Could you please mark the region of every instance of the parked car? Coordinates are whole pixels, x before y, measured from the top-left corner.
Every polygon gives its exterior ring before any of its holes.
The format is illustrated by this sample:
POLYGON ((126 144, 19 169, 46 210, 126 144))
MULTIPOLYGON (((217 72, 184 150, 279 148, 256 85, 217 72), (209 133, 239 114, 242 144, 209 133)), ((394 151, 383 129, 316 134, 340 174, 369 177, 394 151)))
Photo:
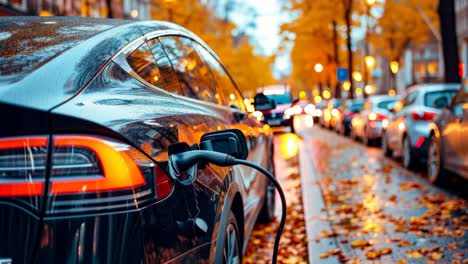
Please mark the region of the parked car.
POLYGON ((458 89, 459 84, 422 84, 413 86, 406 91, 392 109, 392 113, 387 119, 382 144, 382 148, 385 155, 391 156, 395 150, 401 154, 404 167, 409 168, 413 168, 427 157, 427 149, 430 132, 429 126, 433 119, 441 112, 443 107, 448 105, 458 89))
POLYGON ((328 101, 327 100, 323 100, 315 105, 315 110, 312 115, 313 116, 313 120, 314 124, 320 124, 323 113, 323 110, 326 106, 328 101))
POLYGON ((354 139, 360 138, 365 145, 371 145, 379 141, 382 137, 383 131, 382 125, 382 121, 388 117, 390 113, 387 107, 392 104, 396 101, 396 97, 392 96, 384 95, 371 95, 365 102, 362 109, 359 113, 355 114, 351 121, 351 132, 350 136, 354 139))
POLYGON ((343 101, 339 99, 335 98, 329 99, 326 105, 322 111, 323 112, 321 118, 321 125, 326 128, 333 129, 336 123, 336 121, 339 115, 339 111, 338 108, 342 106, 343 101))
POLYGON ((259 116, 263 116, 263 120, 268 124, 273 127, 277 127, 286 126, 290 127, 292 133, 294 130, 293 122, 289 115, 284 115, 286 110, 292 106, 293 102, 292 95, 289 87, 285 85, 272 85, 258 89, 257 93, 254 99, 254 105, 256 110, 255 115, 259 116), (269 101, 274 101, 276 106, 273 110, 269 108, 269 101), (266 102, 267 108, 264 108, 266 102))
POLYGON ((167 167, 169 154, 180 152, 180 143, 197 144, 205 133, 222 129, 237 128, 248 138, 249 160, 273 171, 271 130, 247 114, 239 91, 217 56, 193 33, 171 23, 82 18, 50 17, 0 17, 0 110, 2 117, 0 130, 0 259, 9 263, 214 263, 241 263, 243 250, 256 220, 271 221, 274 211, 274 189, 261 174, 246 167, 223 168, 212 165, 198 166, 194 183, 184 186, 174 181, 167 167))
POLYGON ((364 100, 362 99, 351 99, 353 100, 348 100, 344 101, 343 105, 339 108, 339 114, 336 121, 335 130, 339 133, 345 136, 349 136, 350 135, 351 125, 351 120, 353 119, 354 115, 360 112, 364 104, 364 100))
POLYGON ((429 181, 438 185, 443 185, 447 183, 448 175, 447 171, 454 172, 468 180, 468 80, 466 80, 449 105, 443 108, 439 116, 431 123, 430 128, 427 164, 427 173, 429 181))

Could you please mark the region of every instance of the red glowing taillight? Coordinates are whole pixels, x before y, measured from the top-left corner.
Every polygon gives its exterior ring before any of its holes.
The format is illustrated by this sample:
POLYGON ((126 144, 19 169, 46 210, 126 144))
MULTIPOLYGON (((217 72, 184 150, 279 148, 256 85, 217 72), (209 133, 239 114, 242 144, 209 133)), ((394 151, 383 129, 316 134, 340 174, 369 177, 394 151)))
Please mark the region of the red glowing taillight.
POLYGON ((386 119, 386 116, 379 113, 372 112, 368 114, 368 120, 371 121, 380 121, 386 119))
POLYGON ((352 118, 353 117, 355 113, 351 111, 347 111, 349 112, 346 112, 345 117, 348 118, 352 118))
POLYGON ((411 114, 411 116, 413 120, 422 121, 430 121, 434 119, 437 115, 437 113, 433 112, 426 111, 422 112, 413 111, 411 114))
MULTIPOLYGON (((102 211, 113 209, 126 209, 137 208, 152 201, 160 200, 168 196, 172 191, 172 182, 162 169, 137 149, 127 144, 102 137, 81 135, 60 135, 52 137, 52 144, 48 144, 48 136, 24 137, 0 139, 0 197, 30 201, 39 199, 47 192, 48 200, 46 212, 52 214, 79 212, 102 211)), ((29 204, 31 207, 37 209, 39 203, 29 204)))

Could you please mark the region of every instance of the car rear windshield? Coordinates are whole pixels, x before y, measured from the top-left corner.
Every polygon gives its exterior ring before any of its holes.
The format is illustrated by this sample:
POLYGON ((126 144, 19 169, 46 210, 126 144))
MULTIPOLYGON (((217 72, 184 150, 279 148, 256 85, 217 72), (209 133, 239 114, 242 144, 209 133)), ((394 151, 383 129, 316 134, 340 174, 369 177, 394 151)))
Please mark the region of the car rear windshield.
POLYGON ((446 91, 441 91, 429 92, 425 94, 424 99, 424 105, 428 107, 441 108, 450 104, 457 91, 455 90, 444 90, 446 91))
POLYGON ((0 81, 13 81, 21 78, 28 73, 38 68, 60 54, 84 40, 95 34, 111 27, 111 25, 100 23, 95 20, 85 21, 81 19, 67 18, 67 19, 51 17, 47 18, 10 17, 0 19, 0 28, 2 29, 0 33, 0 81))
POLYGON ((378 103, 377 104, 377 108, 383 109, 387 110, 389 105, 393 104, 396 100, 389 100, 385 101, 382 101, 378 103))
POLYGON ((342 106, 343 102, 344 101, 336 100, 335 100, 333 104, 333 108, 337 108, 341 106, 342 106))
POLYGON ((292 102, 292 101, 291 97, 289 93, 285 93, 281 94, 276 94, 266 95, 267 97, 268 98, 275 101, 276 104, 288 104, 292 102))
POLYGON ((350 108, 350 111, 357 112, 361 110, 363 106, 364 103, 362 102, 358 103, 355 103, 351 104, 349 108, 350 108))

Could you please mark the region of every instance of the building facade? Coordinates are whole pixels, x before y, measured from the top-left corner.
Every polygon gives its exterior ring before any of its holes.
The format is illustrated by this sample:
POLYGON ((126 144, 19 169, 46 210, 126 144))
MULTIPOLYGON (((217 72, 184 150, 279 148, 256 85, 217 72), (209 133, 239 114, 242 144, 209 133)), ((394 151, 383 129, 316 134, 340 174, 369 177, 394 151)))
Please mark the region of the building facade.
POLYGON ((131 19, 146 20, 150 19, 150 0, 0 0, 0 16, 29 15, 52 16, 70 16, 93 17, 103 18, 110 17, 114 18, 131 19))

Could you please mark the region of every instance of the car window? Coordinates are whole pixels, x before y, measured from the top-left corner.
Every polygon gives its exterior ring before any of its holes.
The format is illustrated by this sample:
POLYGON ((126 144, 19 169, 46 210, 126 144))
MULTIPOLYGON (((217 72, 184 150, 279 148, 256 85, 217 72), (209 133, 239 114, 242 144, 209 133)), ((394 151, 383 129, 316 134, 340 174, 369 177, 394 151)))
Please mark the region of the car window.
POLYGON ((457 92, 454 90, 450 91, 444 90, 446 91, 441 91, 429 92, 424 95, 424 105, 428 107, 441 108, 444 106, 448 106, 451 101, 457 92))
MULTIPOLYGON (((275 93, 271 94, 263 92, 269 99, 274 100, 276 104, 288 104, 292 103, 292 99, 290 93, 286 92, 282 93, 275 93)), ((326 106, 326 101, 325 104, 324 106, 326 106)))
POLYGON ((176 94, 182 94, 179 83, 176 76, 171 64, 160 41, 157 39, 148 40, 148 44, 154 58, 159 69, 160 75, 164 84, 166 91, 176 94))
POLYGON ((203 61, 198 53, 192 45, 191 40, 184 37, 170 36, 160 38, 165 49, 180 84, 183 95, 192 98, 196 98, 204 101, 219 104, 223 103, 220 96, 216 89, 216 83, 210 70, 207 64, 203 61))
POLYGON ((136 73, 142 78, 149 83, 155 86, 160 88, 165 89, 162 77, 160 71, 158 67, 151 51, 147 43, 145 43, 139 47, 134 51, 127 57, 127 62, 136 73))
POLYGON ((335 100, 333 103, 333 108, 339 108, 341 105, 342 107, 343 101, 339 100, 335 100))
POLYGON ((234 84, 231 79, 222 66, 206 49, 194 41, 193 44, 204 60, 209 66, 217 84, 218 89, 221 93, 223 98, 223 102, 225 106, 232 107, 245 111, 246 109, 244 104, 243 99, 240 93, 234 84))
POLYGON ((377 108, 378 108, 382 109, 387 110, 389 105, 393 104, 396 100, 389 100, 385 101, 382 101, 377 104, 377 108))
POLYGON ((403 98, 402 103, 402 107, 405 107, 411 105, 416 101, 418 93, 416 92, 418 91, 413 91, 403 98))
POLYGON ((355 104, 351 104, 349 108, 350 108, 350 110, 354 112, 358 112, 362 109, 363 105, 363 103, 353 103, 355 104))
POLYGON ((463 108, 467 106, 465 105, 468 104, 468 82, 465 82, 464 86, 462 87, 453 100, 452 105, 452 109, 456 116, 461 116, 463 115, 463 108))

